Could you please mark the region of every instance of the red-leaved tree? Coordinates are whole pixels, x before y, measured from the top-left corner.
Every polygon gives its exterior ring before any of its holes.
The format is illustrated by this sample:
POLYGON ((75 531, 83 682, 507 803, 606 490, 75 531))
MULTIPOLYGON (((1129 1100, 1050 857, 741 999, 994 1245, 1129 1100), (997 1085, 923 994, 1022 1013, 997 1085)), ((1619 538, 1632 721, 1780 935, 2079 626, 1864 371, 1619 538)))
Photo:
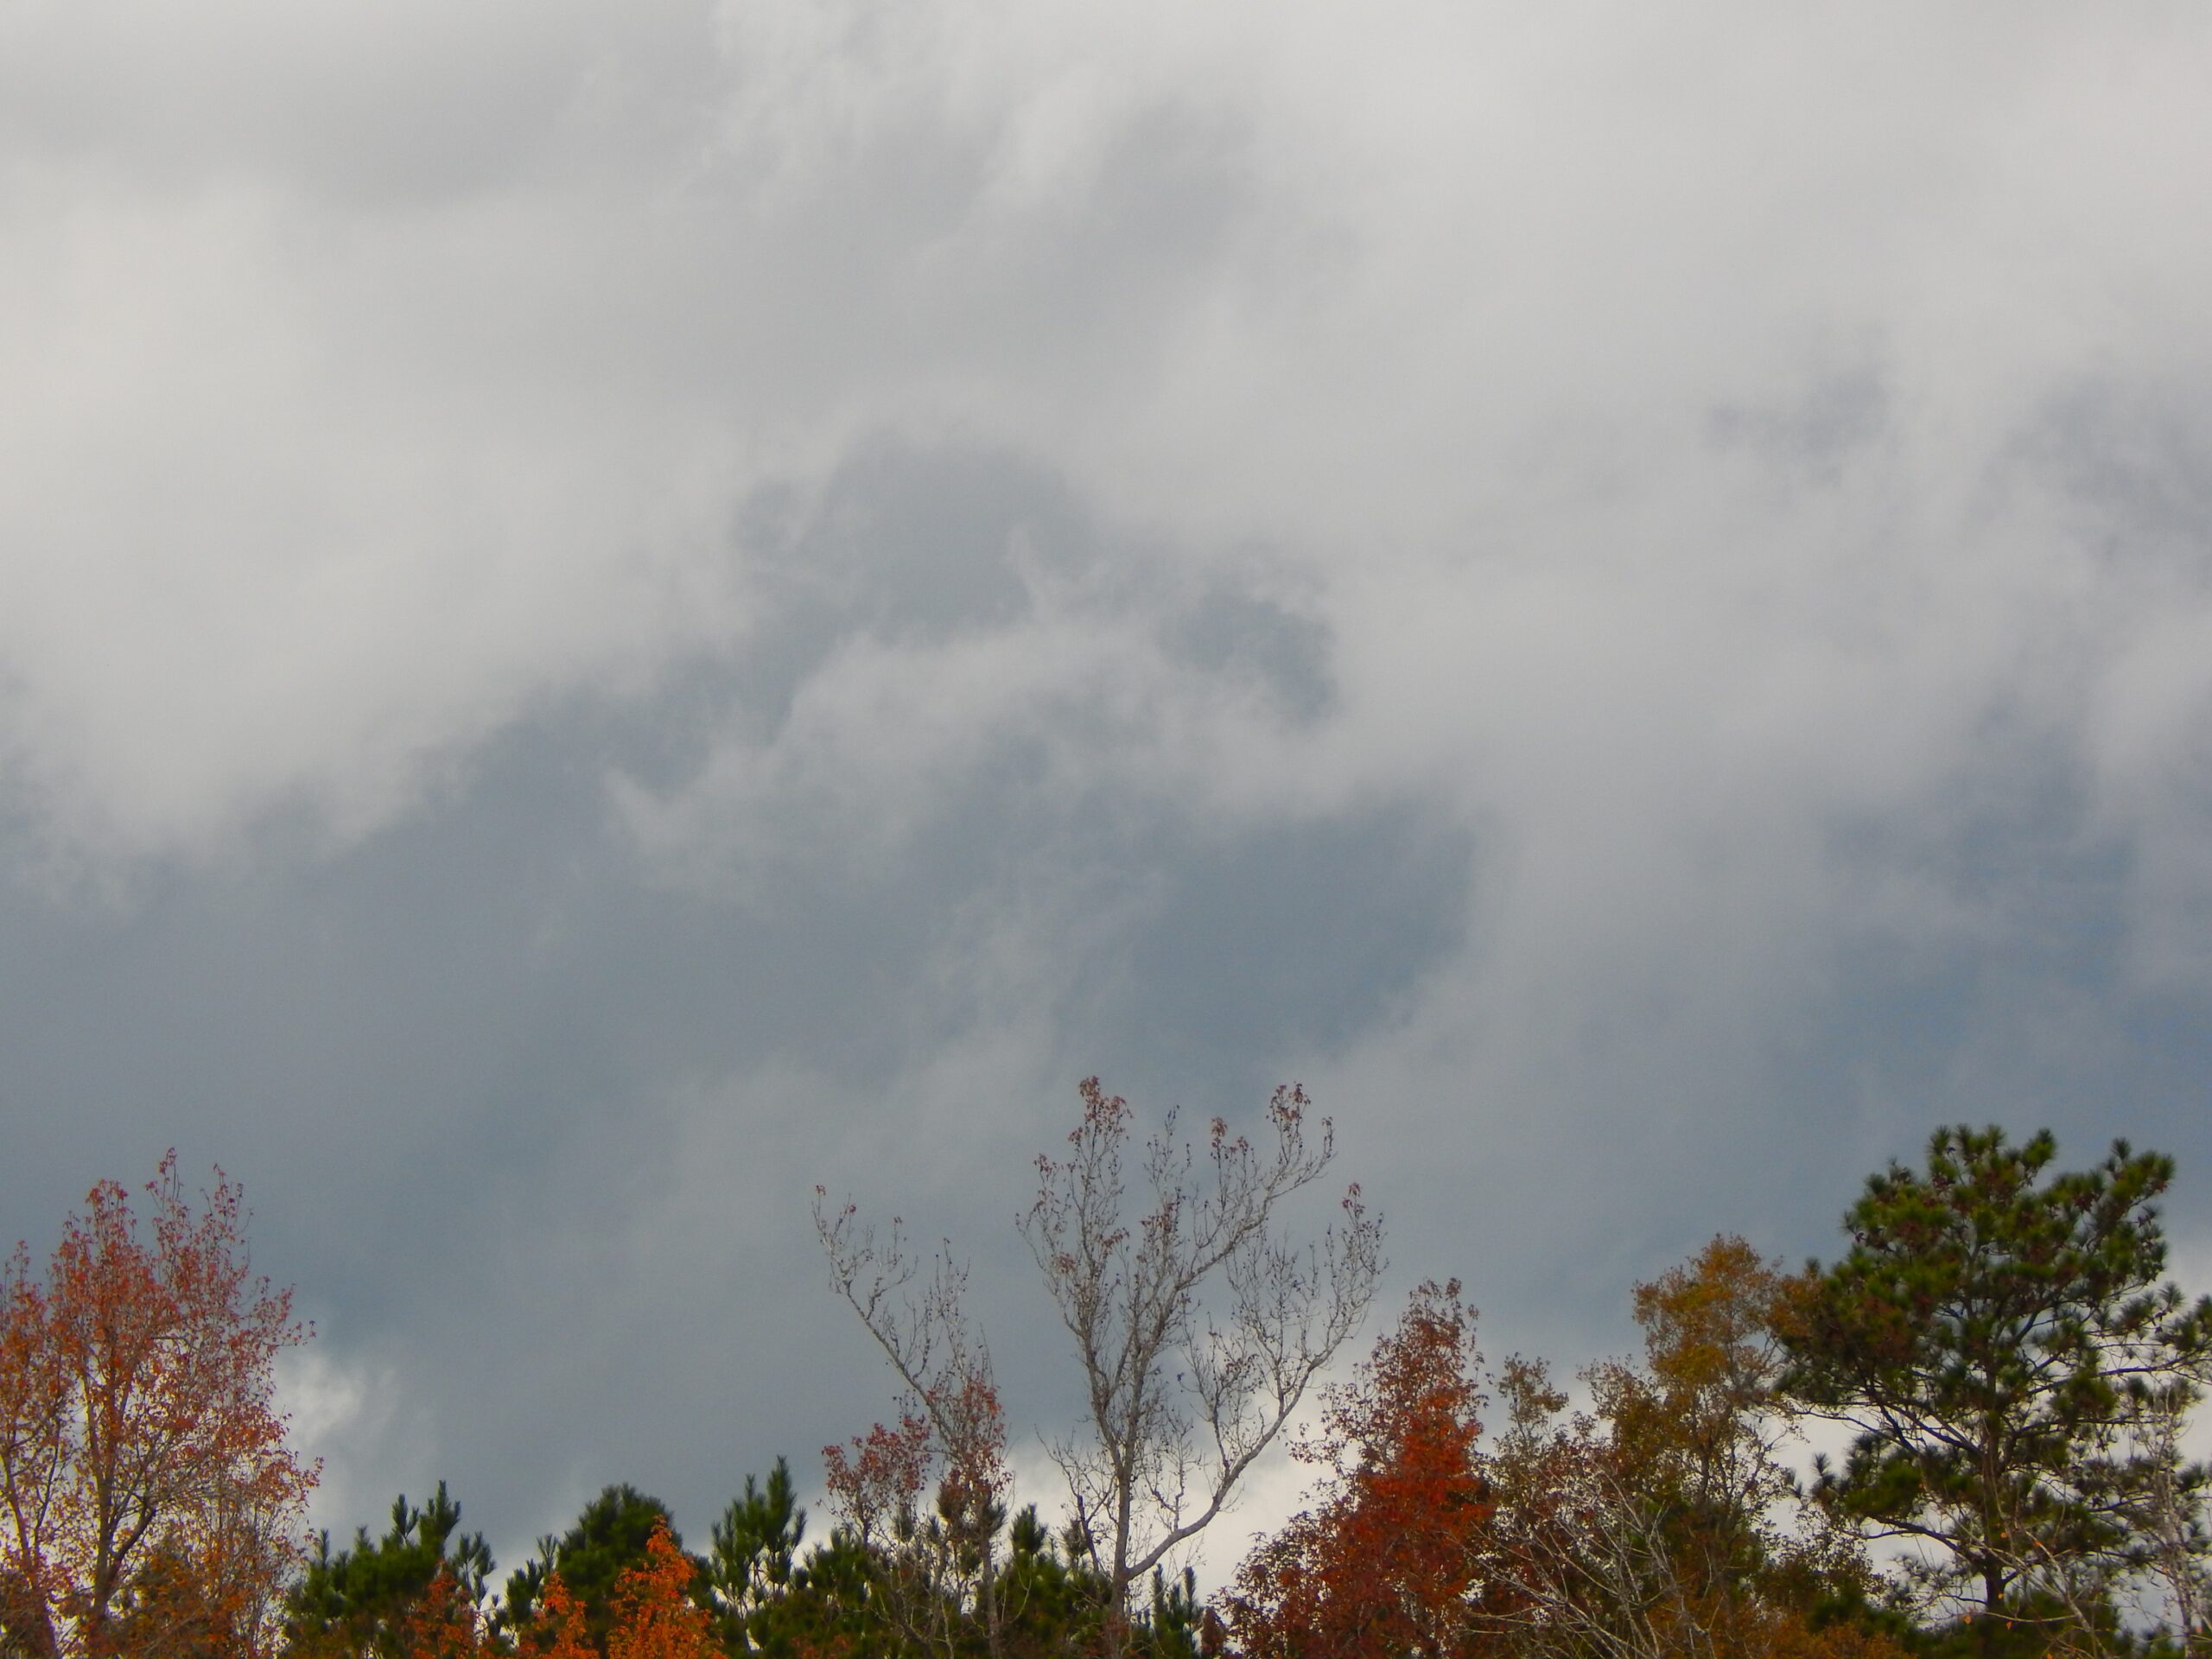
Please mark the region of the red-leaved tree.
POLYGON ((1421 1286, 1395 1329, 1382 1337, 1352 1383, 1326 1391, 1322 1437, 1296 1448, 1296 1456, 1332 1471, 1318 1504, 1297 1516, 1247 1560, 1227 1605, 1238 1649, 1255 1659, 1355 1659, 1382 1653, 1439 1658, 1466 1650, 1470 1594, 1478 1578, 1491 1502, 1480 1466, 1473 1319, 1455 1281, 1421 1286))
POLYGON ((43 1277, 34 1274, 28 1248, 20 1244, 0 1276, 0 1624, 16 1651, 58 1658, 212 1652, 251 1658, 272 1646, 278 1590, 298 1556, 305 1501, 320 1469, 295 1459, 272 1397, 274 1357, 310 1333, 290 1316, 290 1294, 250 1272, 239 1188, 220 1176, 196 1210, 183 1190, 172 1151, 145 1190, 151 1201, 151 1238, 143 1236, 124 1187, 110 1180, 92 1188, 84 1213, 71 1216, 43 1277))

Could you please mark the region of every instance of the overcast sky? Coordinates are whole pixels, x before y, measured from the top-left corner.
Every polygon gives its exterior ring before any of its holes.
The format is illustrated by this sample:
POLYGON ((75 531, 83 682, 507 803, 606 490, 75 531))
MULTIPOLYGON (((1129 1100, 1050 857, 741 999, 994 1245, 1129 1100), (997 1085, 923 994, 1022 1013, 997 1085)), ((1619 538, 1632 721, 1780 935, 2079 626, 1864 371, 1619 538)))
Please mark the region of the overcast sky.
POLYGON ((2212 1241, 2212 10, 2171 4, 1285 3, 1283 0, 9 0, 0 34, 0 1233, 44 1251, 94 1179, 144 1179, 165 1147, 245 1181, 257 1266, 296 1287, 319 1335, 289 1386, 340 1532, 444 1477, 504 1560, 615 1479, 663 1495, 696 1542, 745 1477, 888 1414, 890 1381, 826 1281, 807 1211, 817 1182, 963 1249, 1020 1428, 1053 1426, 1069 1404, 1064 1341, 1011 1224, 1090 1072, 1141 1107, 1249 1118, 1277 1080, 1302 1079, 1390 1230, 1389 1301, 1427 1275, 1464 1278, 1490 1347, 1580 1361, 1628 1342, 1627 1290, 1726 1229, 1789 1259, 1823 1250, 1865 1173, 1957 1119, 2056 1128, 2071 1163, 2121 1134, 2180 1157, 2169 1214, 2185 1276, 2212 1241))

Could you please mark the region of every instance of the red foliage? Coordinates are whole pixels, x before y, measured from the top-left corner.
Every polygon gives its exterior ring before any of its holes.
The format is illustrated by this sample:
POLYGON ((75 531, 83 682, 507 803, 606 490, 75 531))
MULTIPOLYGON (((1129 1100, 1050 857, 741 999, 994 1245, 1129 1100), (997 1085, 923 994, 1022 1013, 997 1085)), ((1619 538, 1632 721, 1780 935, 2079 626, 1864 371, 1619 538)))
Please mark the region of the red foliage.
POLYGON ((1382 1338, 1355 1383, 1328 1392, 1323 1438, 1298 1450, 1301 1459, 1329 1465, 1335 1472, 1319 1504, 1296 1516, 1245 1564, 1227 1605, 1240 1648, 1257 1659, 1356 1659, 1382 1652, 1439 1656, 1459 1652, 1465 1608, 1491 1506, 1478 1461, 1479 1394, 1473 1378, 1472 1311, 1464 1305, 1457 1281, 1420 1287, 1396 1329, 1382 1338))
MULTIPOLYGON (((616 1580, 612 1599, 613 1618, 607 1639, 605 1659, 719 1659, 709 1613, 692 1599, 690 1592, 699 1568, 680 1548, 664 1522, 657 1524, 647 1543, 647 1560, 626 1571, 616 1580)), ((549 1575, 536 1615, 520 1636, 518 1659, 601 1659, 590 1637, 588 1615, 556 1570, 549 1575)))
POLYGON ((854 1437, 848 1448, 833 1445, 823 1447, 826 1485, 832 1503, 865 1543, 881 1544, 910 1531, 917 1521, 920 1497, 926 1486, 934 1458, 931 1428, 924 1417, 908 1411, 895 1428, 876 1423, 865 1437, 854 1437))

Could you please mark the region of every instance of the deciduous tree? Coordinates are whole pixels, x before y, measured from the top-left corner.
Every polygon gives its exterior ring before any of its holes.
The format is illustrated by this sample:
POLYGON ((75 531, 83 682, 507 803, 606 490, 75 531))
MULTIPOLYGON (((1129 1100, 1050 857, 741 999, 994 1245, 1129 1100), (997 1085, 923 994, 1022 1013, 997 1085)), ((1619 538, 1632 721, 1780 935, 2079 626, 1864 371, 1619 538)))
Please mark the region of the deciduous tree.
MULTIPOLYGON (((1091 1078, 1081 1084, 1082 1113, 1063 1156, 1039 1158, 1039 1195, 1020 1225, 1075 1344, 1084 1412, 1083 1428, 1049 1447, 1069 1484, 1075 1537, 1102 1601, 1102 1644, 1109 1656, 1128 1646, 1132 1590, 1219 1516, 1242 1478, 1281 1432, 1314 1377, 1363 1319, 1380 1269, 1380 1221, 1367 1215, 1355 1185, 1344 1193, 1338 1223, 1303 1243, 1287 1227, 1286 1203, 1319 1178, 1334 1155, 1328 1122, 1308 1139, 1308 1102, 1301 1089, 1279 1089, 1269 1104, 1261 1147, 1214 1120, 1203 1154, 1177 1138, 1173 1118, 1142 1147, 1135 1194, 1124 1163, 1134 1126, 1129 1106, 1091 1078)), ((817 1219, 837 1290, 855 1309, 907 1388, 906 1410, 946 1471, 938 1502, 945 1535, 963 1537, 980 1564, 978 1599, 994 1653, 1002 1649, 994 1542, 1007 1508, 1003 1423, 984 1345, 960 1307, 965 1278, 944 1253, 927 1282, 896 1225, 880 1241, 848 1205, 832 1215, 817 1188, 817 1219)))
MULTIPOLYGON (((542 1614, 541 1603, 556 1573, 571 1604, 579 1610, 594 1649, 603 1654, 614 1624, 617 1591, 626 1574, 652 1562, 654 1535, 665 1532, 674 1538, 666 1504, 626 1484, 607 1486, 585 1506, 574 1527, 559 1538, 540 1539, 537 1554, 509 1577, 501 1622, 507 1628, 526 1632, 542 1614)), ((693 1560, 695 1596, 702 1599, 710 1593, 703 1565, 693 1560)))
POLYGON ((514 1648, 520 1659, 605 1659, 602 1649, 594 1643, 587 1611, 565 1583, 556 1567, 547 1572, 534 1598, 534 1617, 518 1631, 514 1648))
POLYGON ((880 1346, 905 1388, 899 1427, 880 1425, 847 1448, 824 1447, 830 1491, 846 1521, 892 1573, 885 1589, 887 1611, 912 1642, 949 1652, 957 1624, 973 1615, 993 1659, 1003 1654, 1003 1618, 997 1591, 999 1543, 1011 1487, 1005 1422, 986 1344, 965 1313, 966 1271, 943 1246, 925 1281, 896 1217, 885 1234, 861 1222, 852 1203, 831 1214, 823 1188, 816 1188, 814 1217, 836 1287, 880 1346), (921 1499, 934 1481, 937 1516, 922 1516, 921 1499))
POLYGON ((681 1548, 665 1522, 655 1528, 648 1539, 646 1559, 624 1573, 615 1589, 607 1646, 608 1659, 715 1659, 712 1616, 694 1597, 699 1565, 681 1548))
POLYGON ((442 1567, 417 1597, 411 1599, 382 1639, 384 1644, 369 1651, 394 1659, 475 1659, 499 1651, 492 1646, 479 1597, 481 1586, 474 1586, 442 1567))
POLYGON ((1258 1147, 1217 1117, 1210 1125, 1203 1157, 1176 1136, 1174 1116, 1142 1146, 1135 1204, 1124 1161, 1134 1125, 1130 1108, 1092 1077, 1081 1084, 1082 1115, 1062 1157, 1039 1157, 1039 1192, 1020 1227, 1074 1343, 1086 1407, 1084 1429, 1052 1446, 1106 1586, 1109 1652, 1119 1648, 1130 1588, 1219 1516, 1240 1480, 1284 1427, 1313 1378, 1363 1319, 1380 1270, 1381 1222, 1367 1215, 1355 1184, 1342 1197, 1340 1223, 1302 1245, 1284 1228, 1284 1202, 1319 1178, 1334 1155, 1330 1122, 1307 1139, 1308 1099, 1300 1087, 1278 1088, 1267 1109, 1268 1142, 1258 1147))
POLYGON ((1322 1436, 1295 1448, 1295 1455, 1332 1471, 1319 1500, 1258 1548, 1242 1567, 1228 1604, 1231 1630, 1249 1659, 1362 1659, 1382 1653, 1436 1659, 1468 1650, 1478 1638, 1471 1604, 1478 1597, 1491 1510, 1489 1483, 1482 1467, 1472 1313, 1455 1282, 1421 1286, 1396 1327, 1382 1338, 1351 1383, 1326 1391, 1322 1436))
POLYGON ((1740 1239, 1723 1237, 1633 1294, 1646 1348, 1641 1362, 1606 1361, 1585 1371, 1592 1408, 1561 1419, 1564 1400, 1532 1362, 1510 1361, 1498 1379, 1508 1427, 1488 1465, 1496 1518, 1483 1566, 1486 1621, 1522 1659, 1861 1659, 1898 1658, 1884 1637, 1839 1612, 1867 1586, 1867 1568, 1851 1540, 1799 1522, 1791 1478, 1777 1454, 1784 1431, 1773 1396, 1783 1361, 1772 1325, 1783 1278, 1740 1239))
POLYGON ((220 1175, 196 1208, 185 1192, 172 1151, 146 1188, 153 1214, 146 1237, 121 1184, 103 1181, 72 1217, 42 1277, 20 1245, 0 1279, 0 1622, 16 1649, 38 1656, 178 1651, 203 1640, 228 1653, 251 1656, 271 1647, 283 1580, 297 1563, 304 1503, 318 1472, 293 1456, 273 1396, 275 1357, 310 1333, 290 1316, 290 1294, 250 1271, 240 1190, 220 1175))

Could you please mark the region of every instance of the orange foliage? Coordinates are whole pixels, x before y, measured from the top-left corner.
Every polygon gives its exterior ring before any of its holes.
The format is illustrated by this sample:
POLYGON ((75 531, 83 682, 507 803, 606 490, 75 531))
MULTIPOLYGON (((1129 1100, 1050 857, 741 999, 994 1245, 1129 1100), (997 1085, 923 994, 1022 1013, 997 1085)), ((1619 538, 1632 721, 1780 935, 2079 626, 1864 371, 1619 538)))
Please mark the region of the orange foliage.
POLYGON ((522 1633, 517 1648, 521 1659, 601 1659, 590 1639, 586 1611, 563 1581, 556 1568, 549 1576, 534 1618, 522 1633))
POLYGON ((648 1543, 648 1560, 624 1573, 614 1592, 615 1622, 608 1642, 608 1659, 707 1659, 716 1655, 709 1613, 693 1600, 690 1592, 698 1568, 677 1546, 664 1522, 656 1526, 648 1543))
MULTIPOLYGON (((690 1598, 698 1566, 679 1548, 664 1522, 657 1524, 648 1543, 647 1560, 626 1571, 617 1580, 612 1596, 613 1620, 604 1659, 720 1659, 709 1613, 690 1598)), ((591 1638, 588 1614, 556 1570, 550 1574, 535 1616, 520 1635, 518 1659, 601 1659, 591 1638)))
POLYGON ((495 1651, 486 1643, 479 1608, 449 1572, 441 1569, 420 1600, 400 1623, 394 1650, 415 1659, 473 1659, 495 1651))
POLYGON ((318 1471, 295 1460, 271 1399, 273 1357, 309 1334, 290 1318, 289 1295, 249 1273, 239 1189, 220 1177, 198 1214, 186 1200, 172 1151, 145 1190, 153 1198, 152 1242, 142 1240, 125 1188, 110 1180, 92 1190, 85 1213, 71 1217, 43 1279, 34 1277, 28 1247, 20 1246, 0 1274, 0 1618, 13 1646, 64 1656, 210 1649, 249 1658, 271 1645, 277 1587, 296 1557, 304 1502, 318 1471))

